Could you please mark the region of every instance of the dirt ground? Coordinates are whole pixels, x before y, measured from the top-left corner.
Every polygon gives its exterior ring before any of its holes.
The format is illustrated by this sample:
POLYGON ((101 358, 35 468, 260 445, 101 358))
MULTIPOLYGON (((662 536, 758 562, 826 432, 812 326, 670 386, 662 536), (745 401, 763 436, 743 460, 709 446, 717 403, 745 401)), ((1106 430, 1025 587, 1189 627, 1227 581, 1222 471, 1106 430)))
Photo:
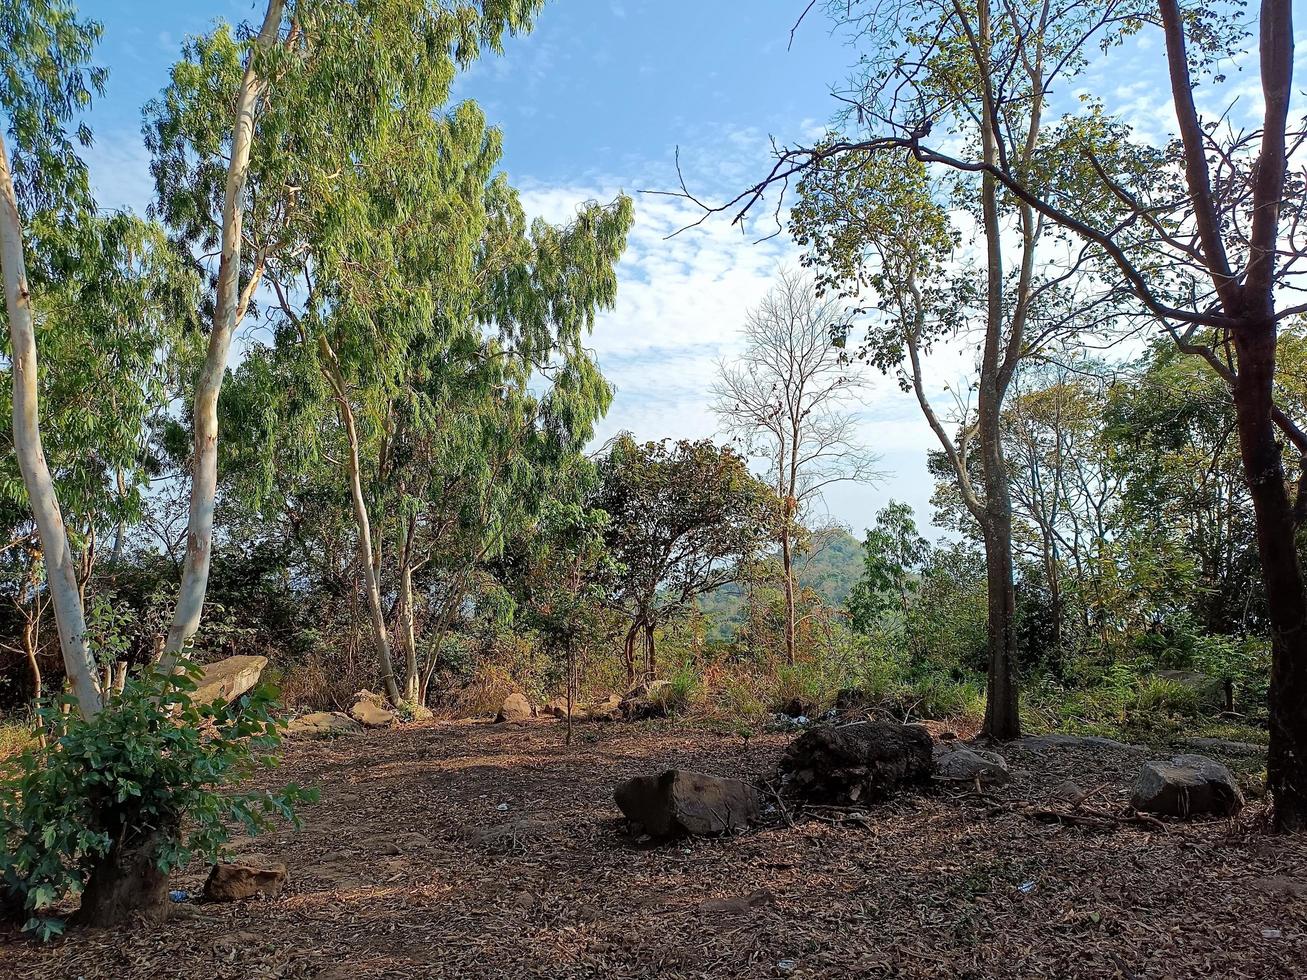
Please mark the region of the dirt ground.
MULTIPOLYGON (((1012 784, 986 797, 954 787, 872 808, 865 820, 811 819, 789 827, 778 812, 772 824, 738 837, 654 845, 631 837, 611 801, 612 787, 625 777, 675 766, 747 778, 768 775, 788 737, 775 735, 749 741, 666 725, 581 726, 572 748, 563 747, 561 724, 541 722, 517 726, 435 723, 329 741, 291 743, 276 778, 319 786, 323 801, 304 812, 304 827, 236 845, 289 865, 292 883, 280 898, 227 905, 182 904, 168 925, 117 932, 78 931, 45 947, 0 933, 0 978, 315 978, 321 980, 434 977, 669 978, 1307 977, 1307 840, 1267 838, 1256 829, 1258 810, 1251 806, 1237 822, 1089 827, 1042 822, 1023 810, 1041 806, 1068 776, 1085 789, 1100 788, 1090 802, 1099 810, 1119 809, 1143 754, 1099 746, 1009 749, 1012 784)), ((195 867, 176 886, 198 892, 206 869, 195 867)))

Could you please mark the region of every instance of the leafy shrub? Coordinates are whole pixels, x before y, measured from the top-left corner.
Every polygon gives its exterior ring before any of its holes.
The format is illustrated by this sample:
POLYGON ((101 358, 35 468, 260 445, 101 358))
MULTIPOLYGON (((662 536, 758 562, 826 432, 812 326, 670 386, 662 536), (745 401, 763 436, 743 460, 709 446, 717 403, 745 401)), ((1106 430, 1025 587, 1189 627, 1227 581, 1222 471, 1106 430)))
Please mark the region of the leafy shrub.
POLYGON ((667 715, 673 715, 682 713, 698 700, 703 687, 701 678, 695 670, 688 665, 681 668, 668 678, 669 684, 654 692, 653 698, 660 703, 667 715))
POLYGON ((290 784, 280 791, 223 792, 273 761, 266 753, 280 741, 269 691, 261 687, 233 704, 192 702, 198 668, 188 663, 183 674, 146 671, 90 721, 56 703, 38 709, 49 748, 26 751, 0 768, 0 832, 5 840, 0 866, 4 891, 20 900, 27 917, 25 928, 45 939, 62 931, 64 922, 49 913, 52 906, 95 885, 97 875, 108 875, 126 854, 143 851, 162 877, 193 858, 212 859, 230 836, 233 820, 253 835, 277 818, 295 821, 294 805, 316 799, 316 793, 290 784))
POLYGON ((1164 678, 1150 678, 1140 688, 1133 703, 1138 710, 1195 716, 1199 710, 1199 692, 1183 684, 1164 678))

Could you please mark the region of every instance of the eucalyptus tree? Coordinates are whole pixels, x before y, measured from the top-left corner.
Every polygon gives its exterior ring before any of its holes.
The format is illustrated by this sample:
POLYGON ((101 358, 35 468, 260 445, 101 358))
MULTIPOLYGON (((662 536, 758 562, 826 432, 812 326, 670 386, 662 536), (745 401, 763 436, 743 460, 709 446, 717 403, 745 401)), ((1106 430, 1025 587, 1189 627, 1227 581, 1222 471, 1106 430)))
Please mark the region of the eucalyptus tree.
MULTIPOLYGON (((86 211, 74 221, 54 220, 48 213, 35 216, 28 226, 29 284, 37 303, 36 321, 43 343, 38 388, 44 412, 41 427, 43 452, 57 487, 74 560, 77 591, 83 606, 96 562, 105 552, 115 564, 128 531, 141 520, 148 486, 163 465, 158 441, 184 365, 195 347, 194 313, 198 283, 185 259, 172 249, 158 226, 126 214, 101 217, 86 211)), ((35 694, 40 695, 36 621, 49 598, 40 570, 43 548, 29 509, 16 451, 0 456, 0 490, 6 551, 20 555, 13 584, 24 623, 23 645, 33 676, 35 694)), ((0 390, 0 410, 9 411, 10 389, 0 390)))
MULTIPOLYGON (((449 43, 449 12, 434 8, 406 35, 356 58, 354 38, 371 24, 349 3, 298 8, 292 36, 316 39, 278 75, 276 107, 263 112, 249 179, 259 189, 243 228, 250 243, 249 284, 261 279, 273 296, 268 315, 276 328, 274 364, 244 376, 300 398, 303 419, 276 465, 306 458, 326 412, 339 423, 341 468, 357 527, 358 564, 381 680, 393 702, 420 701, 426 691, 416 663, 411 582, 420 551, 432 554, 432 542, 420 542, 419 524, 482 534, 482 549, 493 550, 504 539, 497 521, 532 498, 515 474, 547 443, 582 443, 611 396, 581 343, 598 310, 614 300, 615 270, 631 219, 630 200, 581 205, 567 226, 530 221, 498 167, 501 138, 471 101, 446 108, 449 86, 429 61, 449 43), (402 691, 386 609, 385 554, 397 536, 400 635, 408 667, 402 691), (477 494, 479 521, 428 516, 427 501, 449 490, 455 514, 477 494), (322 92, 355 92, 359 98, 321 107, 322 92), (544 394, 530 390, 536 377, 549 381, 544 394)), ((221 32, 193 43, 186 71, 176 71, 174 88, 152 111, 162 172, 178 182, 169 204, 180 221, 213 184, 203 159, 192 161, 188 147, 216 145, 221 121, 196 111, 237 79, 236 51, 221 32)), ((450 563, 459 574, 477 566, 475 547, 450 563)))
POLYGON ((89 63, 102 29, 97 23, 79 20, 70 4, 58 0, 40 3, 9 2, 0 7, 0 108, 6 124, 0 139, 0 261, 8 322, 12 387, 12 427, 15 452, 38 532, 66 672, 83 715, 93 715, 101 707, 92 654, 86 639, 86 622, 64 516, 42 443, 35 302, 26 267, 25 224, 35 213, 49 211, 56 219, 73 219, 91 204, 86 172, 75 146, 89 144, 90 132, 82 124, 71 139, 67 129, 76 113, 90 104, 93 92, 102 92, 107 73, 89 63))
POLYGON ((748 313, 741 354, 719 365, 719 380, 713 385, 714 408, 722 427, 750 457, 764 459, 783 510, 778 519, 786 615, 785 646, 787 663, 795 663, 796 608, 794 559, 796 529, 810 525, 811 514, 826 488, 839 482, 872 482, 876 477, 876 457, 859 441, 854 403, 863 385, 858 364, 845 357, 843 349, 844 318, 842 306, 835 299, 818 297, 813 280, 789 271, 781 271, 777 284, 758 305, 748 313))
POLYGON ((406 120, 422 115, 444 103, 454 78, 486 49, 498 51, 504 33, 528 28, 543 0, 490 0, 450 4, 415 0, 382 0, 366 3, 343 0, 269 0, 260 29, 245 41, 227 25, 189 41, 162 97, 147 109, 146 135, 153 157, 158 212, 180 241, 199 252, 219 256, 208 353, 197 379, 192 410, 194 440, 187 552, 177 606, 166 644, 170 656, 182 650, 199 625, 209 570, 217 476, 218 399, 234 330, 246 315, 265 276, 294 272, 303 265, 303 248, 319 215, 312 205, 330 196, 344 166, 406 120))
POLYGON ((627 433, 616 438, 598 464, 599 481, 590 505, 608 514, 604 536, 616 567, 608 601, 630 621, 624 644, 628 681, 636 680, 636 644, 643 646, 643 674, 652 679, 656 666, 655 631, 671 617, 687 609, 696 598, 729 583, 739 581, 774 534, 779 501, 768 484, 750 473, 744 459, 729 447, 719 447, 706 440, 638 443, 627 433))

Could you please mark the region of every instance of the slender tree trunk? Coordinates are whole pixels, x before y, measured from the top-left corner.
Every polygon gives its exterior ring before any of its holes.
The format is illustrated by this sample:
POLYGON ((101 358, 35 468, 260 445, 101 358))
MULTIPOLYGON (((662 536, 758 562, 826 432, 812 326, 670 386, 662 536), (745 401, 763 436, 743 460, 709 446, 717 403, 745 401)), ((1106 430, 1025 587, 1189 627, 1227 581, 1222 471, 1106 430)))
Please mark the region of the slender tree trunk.
POLYGON ((403 700, 394 673, 389 636, 380 594, 379 581, 372 548, 372 528, 361 483, 358 434, 347 388, 334 351, 325 337, 318 338, 319 350, 323 360, 322 367, 332 385, 348 443, 347 465, 351 497, 356 523, 357 543, 373 634, 373 641, 383 684, 392 703, 398 705, 403 700))
POLYGON ((33 688, 33 701, 39 701, 42 694, 42 675, 37 655, 34 618, 27 618, 24 623, 22 640, 25 653, 27 657, 32 678, 33 688))
POLYGON ((645 669, 644 671, 646 680, 651 681, 655 678, 656 665, 655 642, 655 628, 653 622, 645 622, 644 629, 645 669))
POLYGON ((100 693, 96 684, 94 657, 87 642, 85 615, 67 532, 53 481, 43 450, 39 418, 39 379, 34 319, 26 273, 22 229, 5 143, 0 133, 0 271, 3 277, 11 347, 13 432, 16 456, 42 544, 48 587, 54 611, 65 668, 83 716, 90 717, 101 709, 100 693))
MULTIPOLYGON (((215 308, 205 360, 196 383, 193 410, 194 437, 186 553, 174 615, 166 639, 165 663, 171 664, 199 628, 210 570, 214 511, 217 483, 218 402, 230 346, 241 304, 240 275, 244 197, 257 105, 265 84, 256 71, 256 51, 251 51, 238 95, 222 218, 221 247, 215 308)), ((264 51, 278 42, 284 0, 269 0, 256 46, 264 51)))
POLYGON ((624 645, 624 656, 627 673, 627 683, 628 689, 634 687, 636 678, 635 661, 635 643, 641 629, 641 624, 638 619, 627 632, 624 645))
POLYGON ((416 646, 412 581, 412 555, 415 527, 415 518, 410 517, 406 523, 405 539, 400 550, 399 601, 399 620, 400 634, 404 645, 405 663, 405 700, 415 707, 420 703, 420 681, 416 646))
MULTIPOLYGON (((1015 673, 1015 588, 1013 568, 1011 507, 1005 471, 1000 471, 996 479, 989 476, 992 463, 986 466, 986 495, 987 513, 983 528, 985 549, 988 602, 987 634, 988 676, 983 733, 992 739, 1009 740, 1021 736, 1015 673)), ((1001 444, 990 448, 989 456, 996 455, 1001 465, 1001 444)))
POLYGON ((792 666, 795 662, 795 626, 796 610, 792 545, 789 524, 789 515, 790 507, 786 502, 786 522, 782 529, 781 536, 784 583, 784 594, 786 610, 785 637, 786 663, 792 666))

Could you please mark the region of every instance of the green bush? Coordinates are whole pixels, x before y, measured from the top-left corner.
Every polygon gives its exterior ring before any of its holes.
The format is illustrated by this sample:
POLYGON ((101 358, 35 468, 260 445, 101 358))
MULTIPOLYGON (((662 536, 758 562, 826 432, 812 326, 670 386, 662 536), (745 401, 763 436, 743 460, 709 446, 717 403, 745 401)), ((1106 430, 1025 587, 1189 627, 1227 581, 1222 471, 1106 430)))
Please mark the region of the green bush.
POLYGON ((316 799, 316 793, 291 785, 278 792, 225 790, 275 761, 265 754, 280 742, 269 691, 258 688, 231 706, 218 702, 199 705, 190 699, 198 669, 188 663, 184 673, 166 675, 152 670, 135 679, 90 721, 59 703, 45 705, 38 711, 49 747, 27 750, 0 768, 0 832, 5 840, 0 865, 4 893, 20 902, 27 919, 24 927, 44 939, 63 930, 64 922, 50 913, 53 905, 97 887, 97 876, 112 876, 129 854, 143 854, 162 877, 193 858, 212 859, 229 838, 233 821, 251 834, 261 831, 275 818, 295 821, 294 805, 316 799))
POLYGON ((1199 692, 1183 684, 1164 678, 1149 678, 1140 688, 1134 699, 1134 705, 1137 710, 1149 712, 1159 712, 1192 716, 1198 714, 1200 705, 1199 692))
POLYGON ((691 666, 687 665, 680 668, 668 678, 669 684, 656 690, 651 696, 661 705, 665 713, 669 716, 684 713, 699 697, 702 690, 702 681, 698 673, 691 666))

